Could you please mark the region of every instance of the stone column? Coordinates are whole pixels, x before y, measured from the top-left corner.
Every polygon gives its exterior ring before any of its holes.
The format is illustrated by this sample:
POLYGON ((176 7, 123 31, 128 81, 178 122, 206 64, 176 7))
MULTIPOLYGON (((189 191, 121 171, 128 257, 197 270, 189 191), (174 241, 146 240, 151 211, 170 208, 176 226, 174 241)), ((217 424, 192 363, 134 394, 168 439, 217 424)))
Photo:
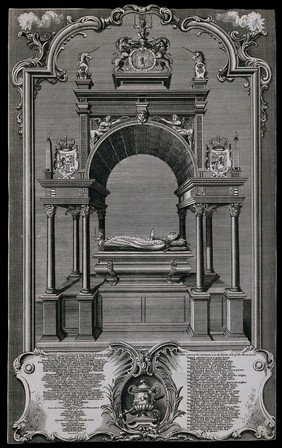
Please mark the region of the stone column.
POLYGON ((47 260, 46 283, 46 288, 45 293, 48 294, 48 293, 53 294, 56 292, 55 283, 55 222, 56 206, 50 204, 44 205, 47 218, 47 260))
POLYGON ((204 291, 204 255, 203 232, 203 216, 205 209, 205 204, 194 204, 190 209, 195 213, 196 219, 196 286, 195 291, 200 292, 204 291))
POLYGON ((47 218, 47 261, 46 284, 46 288, 45 292, 41 297, 43 304, 43 334, 39 342, 39 346, 41 344, 59 341, 63 339, 67 335, 63 329, 63 313, 61 293, 55 289, 55 221, 56 206, 49 204, 44 205, 47 218))
POLYGON ((90 232, 89 217, 93 210, 91 206, 87 205, 82 205, 80 209, 80 214, 82 218, 82 286, 81 293, 90 293, 90 232))
POLYGON ((79 333, 76 338, 76 340, 94 340, 95 324, 93 302, 95 293, 91 292, 90 277, 90 236, 89 221, 90 215, 94 210, 94 208, 88 205, 82 205, 80 208, 80 214, 82 218, 82 288, 77 297, 79 305, 79 333))
POLYGON ((99 224, 99 231, 102 231, 103 233, 104 239, 105 237, 105 222, 106 210, 104 209, 98 209, 97 212, 99 224))
POLYGON ((240 284, 240 271, 239 248, 239 215, 243 204, 238 203, 234 203, 229 205, 229 209, 231 217, 232 234, 231 249, 231 291, 241 291, 240 284))
POLYGON ((181 239, 182 237, 185 241, 186 239, 186 218, 187 210, 185 209, 178 209, 179 223, 179 233, 181 239))
POLYGON ((79 234, 79 225, 80 211, 78 207, 74 206, 69 206, 67 210, 66 209, 66 214, 71 214, 73 219, 73 264, 72 271, 70 275, 73 276, 79 276, 80 274, 80 255, 79 234))
POLYGON ((241 290, 240 285, 240 271, 239 248, 239 215, 242 207, 242 203, 234 203, 229 205, 229 209, 231 217, 232 232, 231 257, 231 288, 227 288, 225 293, 226 299, 226 307, 227 315, 226 322, 225 337, 230 340, 236 340, 241 341, 246 344, 248 341, 244 334, 243 325, 243 303, 246 296, 241 290))
POLYGON ((213 213, 217 206, 213 205, 208 205, 210 206, 206 206, 204 214, 205 214, 206 224, 206 266, 205 273, 210 274, 210 273, 214 273, 213 262, 213 234, 212 223, 213 213))

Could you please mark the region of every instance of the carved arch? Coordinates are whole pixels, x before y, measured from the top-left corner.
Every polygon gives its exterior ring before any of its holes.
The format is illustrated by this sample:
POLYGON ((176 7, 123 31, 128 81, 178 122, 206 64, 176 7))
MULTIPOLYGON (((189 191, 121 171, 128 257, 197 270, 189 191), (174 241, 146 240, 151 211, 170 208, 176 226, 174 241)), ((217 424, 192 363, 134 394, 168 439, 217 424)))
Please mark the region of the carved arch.
POLYGON ((100 138, 91 151, 88 157, 85 168, 85 178, 90 178, 94 177, 103 184, 106 184, 107 180, 107 176, 104 178, 99 178, 91 175, 91 168, 99 152, 103 148, 103 144, 107 142, 108 139, 115 138, 115 135, 122 133, 123 129, 129 128, 133 129, 137 127, 146 134, 147 129, 152 127, 152 130, 159 130, 165 134, 169 134, 172 138, 172 142, 170 142, 169 147, 176 145, 181 149, 182 153, 185 157, 187 164, 183 169, 176 170, 177 163, 179 159, 179 152, 176 152, 175 156, 169 164, 166 158, 166 151, 169 148, 158 148, 157 154, 155 151, 155 147, 150 148, 150 143, 147 141, 146 151, 142 151, 137 144, 135 150, 137 154, 146 154, 153 155, 164 161, 171 169, 174 173, 179 185, 180 186, 183 181, 190 177, 197 177, 199 176, 196 158, 186 140, 178 133, 164 124, 155 122, 148 122, 142 125, 139 124, 134 120, 117 125, 100 138))

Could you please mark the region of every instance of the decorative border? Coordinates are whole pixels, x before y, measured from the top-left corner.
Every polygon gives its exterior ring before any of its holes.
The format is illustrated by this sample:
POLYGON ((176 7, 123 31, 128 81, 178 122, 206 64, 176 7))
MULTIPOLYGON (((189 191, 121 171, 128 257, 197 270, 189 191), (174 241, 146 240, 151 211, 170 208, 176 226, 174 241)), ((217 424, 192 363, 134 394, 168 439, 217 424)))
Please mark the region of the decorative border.
MULTIPOLYGON (((106 426, 113 429, 112 431, 105 430, 99 432, 77 434, 70 438, 65 438, 57 433, 49 433, 45 431, 26 430, 27 418, 31 395, 28 382, 21 374, 22 370, 28 374, 34 372, 34 366, 31 361, 23 362, 28 355, 46 356, 50 353, 37 349, 32 352, 25 352, 16 358, 13 365, 15 373, 24 386, 26 402, 23 414, 13 425, 14 433, 14 441, 19 442, 31 441, 35 435, 42 435, 49 441, 59 440, 71 442, 78 441, 95 440, 98 436, 104 441, 168 441, 222 440, 240 438, 245 431, 252 432, 257 439, 273 439, 275 434, 275 418, 269 414, 264 405, 263 397, 264 387, 271 376, 274 368, 274 357, 269 351, 255 349, 252 345, 246 347, 239 354, 245 355, 263 354, 264 362, 260 359, 254 360, 253 369, 260 371, 265 370, 265 375, 259 386, 257 401, 255 398, 255 390, 249 398, 246 415, 242 428, 230 431, 223 435, 205 431, 183 429, 175 420, 186 412, 178 410, 182 399, 181 392, 172 379, 172 370, 177 369, 177 357, 183 351, 176 342, 166 342, 158 344, 149 349, 135 349, 129 343, 117 342, 109 345, 110 355, 119 360, 113 383, 107 387, 109 403, 101 406, 102 415, 106 416, 106 426), (165 393, 166 409, 165 413, 157 427, 149 426, 141 426, 134 428, 128 426, 122 416, 122 409, 121 396, 128 381, 139 377, 153 378, 162 383, 165 393)), ((222 354, 239 355, 235 351, 230 350, 221 352, 222 354)), ((192 353, 192 350, 184 350, 184 352, 192 353)))
POLYGON ((107 19, 91 16, 85 16, 73 21, 71 16, 67 16, 67 23, 57 34, 53 33, 42 36, 38 33, 26 32, 19 32, 19 37, 24 37, 28 40, 27 44, 34 52, 33 56, 16 64, 12 72, 12 82, 20 94, 21 101, 17 107, 18 111, 17 120, 19 124, 19 131, 23 138, 23 152, 24 156, 23 173, 23 181, 24 185, 23 198, 24 215, 23 219, 24 271, 23 278, 24 322, 23 349, 27 351, 34 349, 34 286, 35 282, 34 263, 34 212, 35 208, 34 181, 34 99, 42 81, 46 80, 52 83, 67 80, 66 72, 58 66, 57 61, 59 55, 69 40, 78 35, 86 36, 85 31, 93 30, 99 33, 111 26, 121 26, 126 15, 136 13, 153 14, 159 17, 162 25, 169 25, 184 32, 188 32, 193 29, 208 33, 219 42, 221 48, 226 52, 227 61, 224 67, 219 70, 217 78, 221 81, 231 81, 237 77, 242 77, 246 79, 245 86, 251 95, 252 117, 251 123, 253 180, 252 187, 252 233, 253 237, 252 246, 253 269, 252 326, 252 343, 257 347, 261 347, 261 237, 262 233, 261 222, 261 142, 265 129, 267 104, 263 96, 268 87, 271 80, 271 70, 268 64, 261 59, 250 56, 248 50, 250 46, 257 45, 256 40, 261 35, 266 35, 264 31, 246 33, 240 36, 236 30, 228 33, 221 28, 211 17, 203 18, 196 16, 179 19, 169 8, 150 5, 143 7, 132 5, 127 5, 122 8, 115 8, 107 19))

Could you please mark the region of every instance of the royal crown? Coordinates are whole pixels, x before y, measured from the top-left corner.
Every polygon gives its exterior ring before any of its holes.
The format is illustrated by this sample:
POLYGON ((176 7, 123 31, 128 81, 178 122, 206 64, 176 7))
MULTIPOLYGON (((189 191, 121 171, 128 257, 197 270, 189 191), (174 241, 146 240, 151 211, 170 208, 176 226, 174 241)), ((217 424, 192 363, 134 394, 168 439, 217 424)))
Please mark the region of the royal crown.
POLYGON ((75 145, 75 140, 72 138, 68 138, 68 136, 65 136, 65 137, 58 140, 57 143, 59 147, 58 149, 65 150, 69 150, 73 149, 74 143, 75 145))
POLYGON ((221 138, 220 136, 216 136, 218 137, 209 140, 209 142, 213 149, 218 150, 222 150, 228 148, 228 146, 229 142, 227 138, 221 138))

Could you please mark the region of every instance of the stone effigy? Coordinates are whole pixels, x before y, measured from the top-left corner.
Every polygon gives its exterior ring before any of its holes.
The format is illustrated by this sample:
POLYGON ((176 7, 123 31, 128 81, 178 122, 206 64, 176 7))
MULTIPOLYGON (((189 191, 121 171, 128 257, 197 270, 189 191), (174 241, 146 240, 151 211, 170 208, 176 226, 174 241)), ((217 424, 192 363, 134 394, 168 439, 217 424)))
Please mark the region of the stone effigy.
POLYGON ((105 241, 103 238, 103 233, 100 237, 99 246, 100 250, 109 251, 164 251, 168 250, 172 246, 176 251, 178 247, 183 249, 183 248, 187 249, 187 244, 185 240, 179 237, 179 234, 175 232, 171 232, 166 235, 162 237, 155 237, 155 229, 152 230, 148 238, 143 237, 120 235, 122 236, 115 236, 108 238, 105 241))

